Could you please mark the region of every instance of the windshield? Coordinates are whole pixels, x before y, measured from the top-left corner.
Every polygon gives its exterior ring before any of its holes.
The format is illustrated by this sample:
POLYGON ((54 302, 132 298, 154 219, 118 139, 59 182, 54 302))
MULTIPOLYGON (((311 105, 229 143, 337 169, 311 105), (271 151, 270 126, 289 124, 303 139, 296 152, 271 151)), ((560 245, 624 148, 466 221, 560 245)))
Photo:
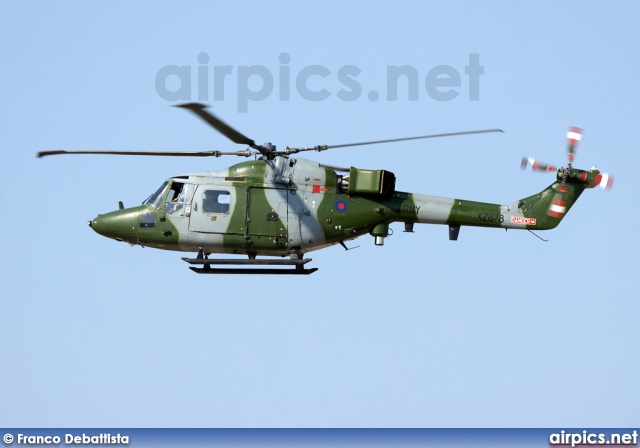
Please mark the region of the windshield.
POLYGON ((155 208, 159 208, 163 198, 165 189, 169 185, 166 180, 159 189, 153 194, 144 201, 143 204, 152 206, 155 208))

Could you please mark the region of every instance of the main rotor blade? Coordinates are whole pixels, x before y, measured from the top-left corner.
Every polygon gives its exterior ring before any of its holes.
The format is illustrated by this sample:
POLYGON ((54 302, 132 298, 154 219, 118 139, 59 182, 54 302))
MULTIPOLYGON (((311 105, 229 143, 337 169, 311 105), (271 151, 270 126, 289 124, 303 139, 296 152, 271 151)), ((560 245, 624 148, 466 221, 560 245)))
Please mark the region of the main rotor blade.
POLYGON ((212 114, 206 111, 207 106, 203 104, 192 102, 193 103, 188 103, 176 105, 175 107, 181 107, 192 111, 214 128, 235 143, 240 144, 245 144, 256 149, 260 150, 253 140, 245 136, 212 114))
POLYGON ((405 141, 422 139, 443 137, 465 135, 486 133, 499 132, 503 133, 504 131, 497 129, 489 129, 485 130, 468 131, 449 133, 435 134, 422 136, 401 138, 384 140, 373 141, 354 143, 335 145, 331 145, 323 146, 321 150, 328 149, 358 146, 405 141))
POLYGON ((222 155, 235 155, 247 157, 257 153, 249 150, 245 151, 228 152, 214 151, 204 151, 200 152, 188 151, 170 151, 166 152, 152 151, 77 151, 51 150, 47 151, 38 152, 37 157, 39 158, 51 155, 74 154, 110 155, 124 155, 147 156, 166 156, 199 157, 219 157, 222 155))

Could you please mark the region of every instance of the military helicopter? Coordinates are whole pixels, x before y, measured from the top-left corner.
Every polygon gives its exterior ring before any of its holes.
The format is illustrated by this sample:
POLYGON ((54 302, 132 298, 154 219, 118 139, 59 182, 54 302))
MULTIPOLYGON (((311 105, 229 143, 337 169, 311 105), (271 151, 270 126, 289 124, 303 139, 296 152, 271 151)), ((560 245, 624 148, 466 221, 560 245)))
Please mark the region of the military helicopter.
POLYGON ((345 243, 366 234, 372 235, 376 246, 383 245, 392 222, 403 222, 405 232, 412 232, 416 223, 448 225, 450 240, 457 240, 461 226, 472 226, 528 230, 548 230, 557 226, 585 189, 597 186, 610 189, 614 178, 594 167, 589 171, 572 168, 576 148, 582 136, 582 129, 571 127, 568 133, 568 167, 559 168, 525 157, 521 165, 537 171, 556 172, 556 180, 541 192, 506 205, 479 202, 396 191, 396 175, 386 170, 335 167, 289 156, 302 152, 422 139, 497 132, 503 131, 496 129, 460 132, 327 146, 277 149, 270 143, 259 145, 206 110, 207 106, 199 103, 187 103, 176 106, 191 111, 233 142, 248 146, 246 150, 231 152, 211 151, 197 152, 83 151, 52 150, 38 153, 38 157, 63 154, 96 154, 164 156, 215 157, 232 155, 255 158, 219 171, 186 174, 169 178, 139 206, 125 209, 121 201, 118 210, 99 215, 87 223, 98 234, 123 242, 159 249, 198 253, 194 258, 182 257, 197 274, 311 274, 318 269, 305 267, 312 259, 303 257, 306 253, 339 244, 348 249, 345 243), (213 254, 237 254, 248 258, 209 258, 213 254))

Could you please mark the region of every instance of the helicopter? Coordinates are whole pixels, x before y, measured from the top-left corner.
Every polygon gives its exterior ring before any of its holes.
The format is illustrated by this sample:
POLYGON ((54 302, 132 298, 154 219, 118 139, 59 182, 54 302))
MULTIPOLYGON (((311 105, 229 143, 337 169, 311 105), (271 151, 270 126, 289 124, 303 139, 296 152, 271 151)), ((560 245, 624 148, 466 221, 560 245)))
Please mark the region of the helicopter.
POLYGON ((529 157, 522 158, 521 168, 557 173, 555 181, 540 193, 504 205, 396 191, 396 176, 391 171, 379 169, 341 168, 290 156, 302 152, 422 139, 497 132, 504 131, 493 129, 438 134, 336 145, 278 149, 270 143, 258 144, 208 111, 206 104, 187 103, 175 105, 192 112, 234 143, 249 146, 244 150, 232 152, 212 151, 193 152, 87 151, 52 150, 39 152, 38 157, 65 154, 94 154, 162 156, 215 157, 230 155, 255 158, 231 166, 221 171, 194 173, 169 178, 139 206, 125 208, 119 201, 119 209, 96 217, 87 224, 100 235, 122 242, 158 249, 197 253, 195 257, 182 257, 197 274, 311 274, 319 269, 305 267, 312 259, 303 257, 307 253, 339 244, 347 250, 346 242, 367 234, 373 236, 375 246, 382 246, 389 235, 391 222, 403 222, 405 232, 413 233, 414 223, 448 225, 450 240, 457 240, 461 226, 467 226, 527 230, 546 230, 556 228, 586 188, 611 188, 614 177, 595 168, 584 170, 572 168, 576 148, 583 134, 580 128, 570 127, 568 132, 567 167, 558 168, 529 157), (241 255, 247 258, 213 258, 211 254, 241 255))

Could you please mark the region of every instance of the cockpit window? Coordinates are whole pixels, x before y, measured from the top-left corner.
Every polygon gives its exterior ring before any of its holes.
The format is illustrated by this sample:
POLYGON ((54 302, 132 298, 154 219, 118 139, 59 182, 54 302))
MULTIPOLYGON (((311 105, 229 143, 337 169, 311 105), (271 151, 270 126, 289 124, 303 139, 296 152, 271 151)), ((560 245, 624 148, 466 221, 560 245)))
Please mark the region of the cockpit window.
POLYGON ((168 185, 168 181, 165 181, 159 189, 153 194, 143 202, 143 204, 148 205, 150 205, 157 209, 160 208, 162 201, 164 195, 163 194, 165 189, 168 185))
POLYGON ((195 190, 195 185, 174 181, 169 189, 163 209, 166 213, 173 214, 179 211, 182 216, 184 212, 184 205, 190 204, 195 190))
POLYGON ((166 198, 165 202, 178 202, 178 198, 184 186, 184 184, 179 182, 173 182, 166 198))

